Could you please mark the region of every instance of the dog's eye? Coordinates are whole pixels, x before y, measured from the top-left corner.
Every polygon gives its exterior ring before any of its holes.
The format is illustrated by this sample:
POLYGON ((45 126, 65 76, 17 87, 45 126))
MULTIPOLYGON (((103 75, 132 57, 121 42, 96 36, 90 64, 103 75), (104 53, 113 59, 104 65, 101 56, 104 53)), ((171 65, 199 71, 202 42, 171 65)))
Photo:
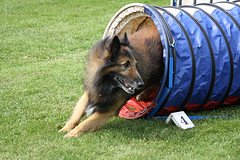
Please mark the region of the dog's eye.
POLYGON ((130 61, 127 61, 121 65, 125 68, 131 67, 130 66, 130 61))

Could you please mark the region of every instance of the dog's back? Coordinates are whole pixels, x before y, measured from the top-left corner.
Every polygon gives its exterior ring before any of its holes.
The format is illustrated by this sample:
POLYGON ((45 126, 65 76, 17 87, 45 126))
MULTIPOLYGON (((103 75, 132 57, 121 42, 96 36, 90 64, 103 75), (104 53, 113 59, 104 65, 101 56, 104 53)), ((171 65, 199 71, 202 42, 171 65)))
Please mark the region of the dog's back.
POLYGON ((154 25, 146 25, 138 31, 133 34, 129 36, 129 42, 130 44, 136 52, 135 57, 137 60, 137 68, 145 83, 146 83, 146 87, 155 83, 158 83, 162 77, 164 65, 163 64, 163 59, 162 50, 163 50, 161 42, 159 33, 157 29, 154 25))

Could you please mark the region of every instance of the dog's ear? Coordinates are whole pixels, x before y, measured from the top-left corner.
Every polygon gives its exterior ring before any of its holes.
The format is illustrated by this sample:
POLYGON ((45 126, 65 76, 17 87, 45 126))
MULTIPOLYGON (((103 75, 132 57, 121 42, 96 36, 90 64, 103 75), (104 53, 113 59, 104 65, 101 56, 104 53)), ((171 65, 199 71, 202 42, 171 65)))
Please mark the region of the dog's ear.
POLYGON ((127 34, 126 31, 122 40, 121 45, 126 46, 130 45, 129 44, 128 37, 127 38, 127 34))
POLYGON ((114 55, 115 54, 120 50, 121 44, 119 39, 118 36, 114 36, 109 46, 108 51, 110 54, 110 55, 114 55))

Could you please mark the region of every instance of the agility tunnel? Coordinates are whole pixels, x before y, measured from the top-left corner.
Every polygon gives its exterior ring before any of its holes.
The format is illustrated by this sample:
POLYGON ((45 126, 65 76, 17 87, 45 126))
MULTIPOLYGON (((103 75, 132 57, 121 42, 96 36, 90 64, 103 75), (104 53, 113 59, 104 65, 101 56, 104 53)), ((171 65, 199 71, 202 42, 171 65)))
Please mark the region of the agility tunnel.
POLYGON ((219 106, 239 103, 240 99, 240 1, 236 2, 229 2, 205 3, 194 5, 190 5, 177 7, 171 6, 160 7, 137 3, 129 4, 118 11, 113 17, 106 28, 103 38, 110 36, 117 35, 121 36, 125 33, 130 34, 135 33, 143 23, 148 23, 148 25, 155 25, 158 29, 163 47, 164 69, 164 74, 160 83, 160 87, 156 94, 150 102, 137 102, 134 98, 130 100, 123 107, 120 112, 120 116, 125 118, 132 119, 144 116, 153 117, 157 115, 166 115, 175 111, 186 110, 212 109, 219 106))

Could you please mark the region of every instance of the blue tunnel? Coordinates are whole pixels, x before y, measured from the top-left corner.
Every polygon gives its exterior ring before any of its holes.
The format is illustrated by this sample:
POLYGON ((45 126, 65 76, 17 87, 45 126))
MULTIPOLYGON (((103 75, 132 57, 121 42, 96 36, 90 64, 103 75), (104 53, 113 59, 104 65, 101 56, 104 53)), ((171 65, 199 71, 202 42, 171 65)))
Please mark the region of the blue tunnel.
POLYGON ((165 68, 158 92, 153 101, 155 105, 148 114, 147 117, 152 117, 158 114, 168 114, 175 111, 186 110, 212 109, 222 105, 235 104, 239 102, 240 98, 240 2, 219 2, 215 3, 204 3, 191 6, 190 5, 177 7, 172 6, 160 7, 137 3, 130 4, 124 7, 117 12, 110 21, 106 29, 103 37, 117 35, 121 35, 126 32, 130 34, 136 32, 139 25, 147 18, 156 26, 159 32, 163 48, 163 55, 165 68))

